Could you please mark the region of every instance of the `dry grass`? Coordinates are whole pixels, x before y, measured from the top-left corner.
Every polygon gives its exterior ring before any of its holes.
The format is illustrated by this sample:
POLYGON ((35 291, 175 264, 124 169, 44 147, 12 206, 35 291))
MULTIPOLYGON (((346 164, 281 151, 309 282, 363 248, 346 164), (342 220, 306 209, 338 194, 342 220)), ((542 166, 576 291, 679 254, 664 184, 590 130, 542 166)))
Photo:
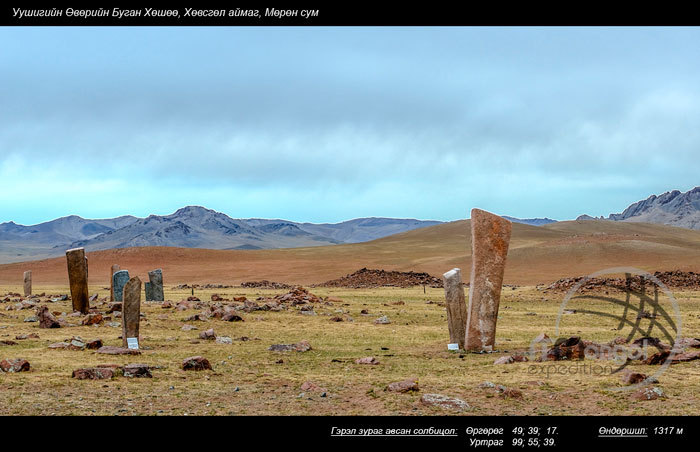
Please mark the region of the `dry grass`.
MULTIPOLYGON (((0 345, 0 358, 28 358, 33 368, 29 373, 0 374, 0 414, 62 414, 224 415, 229 414, 282 415, 399 414, 404 415, 451 414, 419 403, 420 394, 435 392, 463 399, 473 406, 470 415, 524 414, 529 415, 700 415, 700 360, 671 367, 660 379, 660 386, 668 396, 667 400, 633 401, 628 394, 604 390, 609 386, 620 386, 617 376, 529 375, 530 362, 496 366, 491 363, 504 353, 485 355, 447 352, 448 336, 444 308, 427 302, 444 300, 440 289, 401 289, 351 290, 318 288, 313 293, 343 299, 332 306, 316 306, 317 316, 300 315, 296 310, 244 314, 245 322, 228 323, 216 319, 193 323, 199 330, 182 332, 183 319, 199 311, 163 309, 159 303, 141 303, 146 316, 141 325, 143 356, 133 357, 99 355, 91 351, 49 350, 48 345, 77 335, 85 339, 101 338, 107 345, 120 345, 121 329, 107 326, 39 329, 37 323, 22 322, 32 311, 4 311, 6 304, 0 304, 0 339, 12 339, 19 334, 38 333, 41 339, 21 340, 14 346, 0 345), (117 378, 110 381, 78 381, 71 378, 73 369, 104 363, 126 364, 134 361, 164 367, 154 370, 152 379, 117 378), (179 369, 183 358, 199 354, 211 360, 214 371, 186 372, 179 369), (260 338, 227 346, 198 339, 198 334, 209 327, 221 336, 260 338), (388 383, 416 377, 422 390, 416 394, 397 394, 384 391, 388 383), (296 342, 309 339, 314 349, 304 353, 279 353, 266 350, 271 344, 296 342), (477 387, 484 380, 522 390, 523 400, 501 399, 494 390, 477 387), (326 398, 319 392, 301 393, 300 384, 310 380, 326 390, 326 398), (380 361, 379 365, 356 365, 354 359, 372 355, 380 361), (373 320, 385 314, 393 321, 388 325, 375 325, 373 320), (346 316, 343 322, 330 322, 330 316, 346 316), (359 314, 365 308, 371 315, 359 314), (404 305, 390 304, 402 300, 404 305)), ((504 291, 498 326, 497 347, 500 351, 526 350, 531 340, 542 331, 552 335, 562 296, 527 287, 504 291)), ((592 340, 608 340, 619 333, 587 314, 567 315, 566 331, 592 340)), ((678 295, 682 313, 684 337, 700 337, 700 292, 686 292, 678 295)), ((194 292, 203 301, 215 293, 228 297, 245 295, 250 298, 284 292, 254 289, 219 289, 194 292)), ((189 291, 166 290, 166 298, 177 302, 189 295, 189 291)), ((34 292, 67 293, 67 286, 38 287, 34 292)), ((50 303, 51 311, 70 311, 69 302, 50 303)), ((635 364, 634 369, 649 373, 657 369, 635 364)), ((0 292, 19 291, 20 286, 2 286, 0 292)), ((91 293, 108 294, 102 287, 91 287, 91 293)))

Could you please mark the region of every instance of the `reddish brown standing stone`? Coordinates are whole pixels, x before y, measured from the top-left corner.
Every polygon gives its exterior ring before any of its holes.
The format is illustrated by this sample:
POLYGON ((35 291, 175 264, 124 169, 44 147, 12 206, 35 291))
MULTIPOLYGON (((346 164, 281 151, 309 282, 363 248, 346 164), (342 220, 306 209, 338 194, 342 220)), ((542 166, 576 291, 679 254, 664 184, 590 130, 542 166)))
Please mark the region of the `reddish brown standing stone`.
POLYGON ((443 274, 443 284, 445 292, 448 327, 450 339, 450 343, 459 345, 459 349, 464 349, 465 345, 465 341, 467 320, 467 311, 464 290, 461 277, 461 272, 459 268, 455 268, 443 274))
POLYGON ((83 314, 88 314, 89 310, 88 276, 87 261, 84 248, 77 248, 66 251, 67 264, 73 310, 81 312, 83 314))
POLYGON ((479 209, 471 209, 471 220, 472 260, 466 339, 466 349, 470 351, 492 351, 495 343, 496 326, 505 266, 512 226, 510 222, 498 216, 479 209))
POLYGON ((132 338, 139 339, 140 310, 141 292, 141 280, 137 277, 133 277, 128 281, 124 287, 123 295, 122 316, 122 331, 123 347, 128 348, 128 343, 127 339, 132 338))
POLYGON ((115 301, 114 296, 114 283, 113 279, 114 273, 115 273, 120 270, 120 266, 117 264, 115 264, 111 266, 110 280, 110 302, 114 302, 115 301))
POLYGON ((31 270, 29 271, 25 271, 23 275, 24 291, 24 296, 26 297, 31 295, 32 293, 32 272, 31 270))

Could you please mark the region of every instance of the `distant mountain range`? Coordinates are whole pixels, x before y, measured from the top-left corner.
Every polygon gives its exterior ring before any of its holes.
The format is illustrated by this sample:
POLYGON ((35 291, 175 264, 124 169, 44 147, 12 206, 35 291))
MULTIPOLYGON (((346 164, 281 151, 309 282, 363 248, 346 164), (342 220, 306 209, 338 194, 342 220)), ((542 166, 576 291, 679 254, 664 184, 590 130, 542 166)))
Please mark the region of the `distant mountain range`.
POLYGON ((199 206, 187 206, 167 216, 152 215, 145 218, 126 216, 110 219, 90 220, 74 215, 31 226, 20 225, 10 222, 0 224, 0 263, 16 262, 62 255, 67 248, 84 247, 87 251, 146 246, 171 246, 193 248, 226 249, 262 249, 304 247, 363 242, 423 227, 435 225, 442 222, 407 219, 377 218, 361 218, 334 224, 298 223, 284 220, 256 219, 233 219, 222 213, 199 206))
POLYGON ((653 223, 669 225, 683 228, 700 230, 700 187, 696 187, 684 193, 675 190, 659 195, 652 195, 645 199, 632 204, 621 213, 611 214, 607 217, 595 218, 585 214, 578 217, 577 220, 604 220, 653 223))
POLYGON ((546 218, 541 218, 521 219, 504 215, 503 218, 504 218, 512 222, 517 223, 526 224, 536 226, 541 226, 543 225, 557 222, 557 220, 550 219, 545 217, 546 218))

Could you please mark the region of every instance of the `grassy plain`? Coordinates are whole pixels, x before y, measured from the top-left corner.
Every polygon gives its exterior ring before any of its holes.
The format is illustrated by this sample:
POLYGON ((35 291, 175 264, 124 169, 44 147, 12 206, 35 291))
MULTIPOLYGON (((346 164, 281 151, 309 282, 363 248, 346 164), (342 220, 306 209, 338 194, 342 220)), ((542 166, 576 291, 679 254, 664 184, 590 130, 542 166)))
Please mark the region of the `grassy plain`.
MULTIPOLYGON (((16 335, 38 333, 40 339, 16 340, 17 345, 0 345, 0 359, 22 357, 31 363, 32 371, 0 375, 0 415, 278 415, 393 415, 451 414, 455 412, 420 404, 421 394, 438 393, 465 400, 472 407, 462 415, 700 415, 700 360, 672 366, 658 379, 667 399, 634 401, 628 392, 611 391, 609 387, 622 387, 617 375, 541 374, 547 364, 528 362, 494 366, 494 359, 516 351, 526 351, 532 339, 542 332, 554 337, 554 326, 564 294, 543 291, 530 287, 504 288, 497 330, 497 354, 468 354, 447 351, 448 336, 442 289, 388 288, 362 290, 313 288, 312 293, 342 299, 331 306, 315 306, 316 316, 302 315, 295 309, 280 312, 256 311, 243 315, 244 322, 227 323, 216 319, 188 322, 199 329, 182 332, 183 319, 200 311, 163 309, 159 303, 142 303, 141 344, 144 349, 142 356, 107 356, 90 351, 51 350, 46 346, 78 335, 85 339, 101 338, 107 345, 120 345, 121 328, 106 325, 45 329, 23 321, 33 310, 5 311, 9 303, 0 303, 0 340, 15 340, 16 335), (70 378, 73 369, 107 363, 145 363, 155 366, 152 379, 119 377, 112 380, 80 381, 70 378), (184 358, 199 354, 209 359, 214 371, 186 372, 179 367, 184 358), (410 395, 385 391, 388 383, 415 377, 421 390, 410 395), (306 339, 314 349, 304 353, 267 351, 271 344, 297 342, 306 339), (501 398, 496 390, 478 386, 486 380, 522 391, 523 399, 501 398), (209 328, 234 339, 231 346, 198 339, 200 332, 209 328), (355 364, 355 359, 374 355, 380 365, 355 364), (301 391, 300 386, 308 380, 323 388, 319 391, 301 391), (381 326, 373 321, 386 314, 392 323, 381 326), (343 322, 331 322, 331 316, 343 316, 343 322), (235 340, 245 335, 250 341, 235 340)), ((614 324, 591 315, 578 313, 566 316, 561 335, 579 335, 585 339, 603 342, 627 333, 616 331, 614 324)), ((700 292, 677 292, 685 337, 700 337, 700 292)), ((195 295, 206 302, 214 292, 226 298, 272 296, 285 290, 231 289, 195 290, 195 295)), ((36 286, 34 293, 68 294, 68 286, 36 286)), ((186 298, 191 291, 166 289, 166 298, 175 302, 186 298)), ((606 303, 586 301, 586 308, 620 313, 606 303)), ((49 303, 50 310, 70 313, 70 302, 49 303)), ((632 369, 651 374, 659 368, 634 364, 632 369)), ((18 285, 0 286, 0 294, 21 291, 18 285)), ((91 286, 90 293, 109 296, 103 286, 91 286)), ((586 365, 606 364, 596 360, 585 360, 586 365)))

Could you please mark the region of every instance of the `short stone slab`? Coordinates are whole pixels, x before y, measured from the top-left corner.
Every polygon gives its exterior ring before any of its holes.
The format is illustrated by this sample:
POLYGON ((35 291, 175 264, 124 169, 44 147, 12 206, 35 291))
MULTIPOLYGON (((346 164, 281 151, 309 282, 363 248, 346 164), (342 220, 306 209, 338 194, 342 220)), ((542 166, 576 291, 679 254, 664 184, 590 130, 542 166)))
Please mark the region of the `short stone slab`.
POLYGON ((115 375, 115 370, 110 368, 81 368, 73 371, 72 378, 80 380, 95 380, 112 379, 115 375))
POLYGON ((439 394, 424 394, 421 398, 420 402, 425 405, 431 406, 435 406, 456 411, 463 411, 468 410, 471 408, 468 403, 460 399, 439 394))
POLYGON ((285 352, 292 351, 301 352, 305 352, 311 350, 312 348, 309 342, 305 340, 295 344, 273 344, 267 349, 271 351, 285 352))
POLYGON ((211 340, 216 340, 217 337, 215 333, 213 328, 204 331, 199 334, 200 339, 211 340))
POLYGON ((401 381, 392 383, 387 386, 387 390, 393 392, 405 393, 419 391, 418 383, 415 380, 409 379, 401 381))
POLYGON ((15 359, 9 359, 11 360, 4 359, 0 361, 0 370, 9 373, 13 373, 25 371, 30 371, 30 364, 27 360, 20 358, 15 359))
POLYGON ((122 347, 108 346, 102 346, 95 352, 100 354, 117 355, 139 355, 142 353, 138 350, 135 350, 122 347))
POLYGON ((182 364, 182 369, 186 371, 192 370, 196 371, 207 370, 212 370, 210 362, 205 358, 201 356, 190 357, 185 359, 182 364))

